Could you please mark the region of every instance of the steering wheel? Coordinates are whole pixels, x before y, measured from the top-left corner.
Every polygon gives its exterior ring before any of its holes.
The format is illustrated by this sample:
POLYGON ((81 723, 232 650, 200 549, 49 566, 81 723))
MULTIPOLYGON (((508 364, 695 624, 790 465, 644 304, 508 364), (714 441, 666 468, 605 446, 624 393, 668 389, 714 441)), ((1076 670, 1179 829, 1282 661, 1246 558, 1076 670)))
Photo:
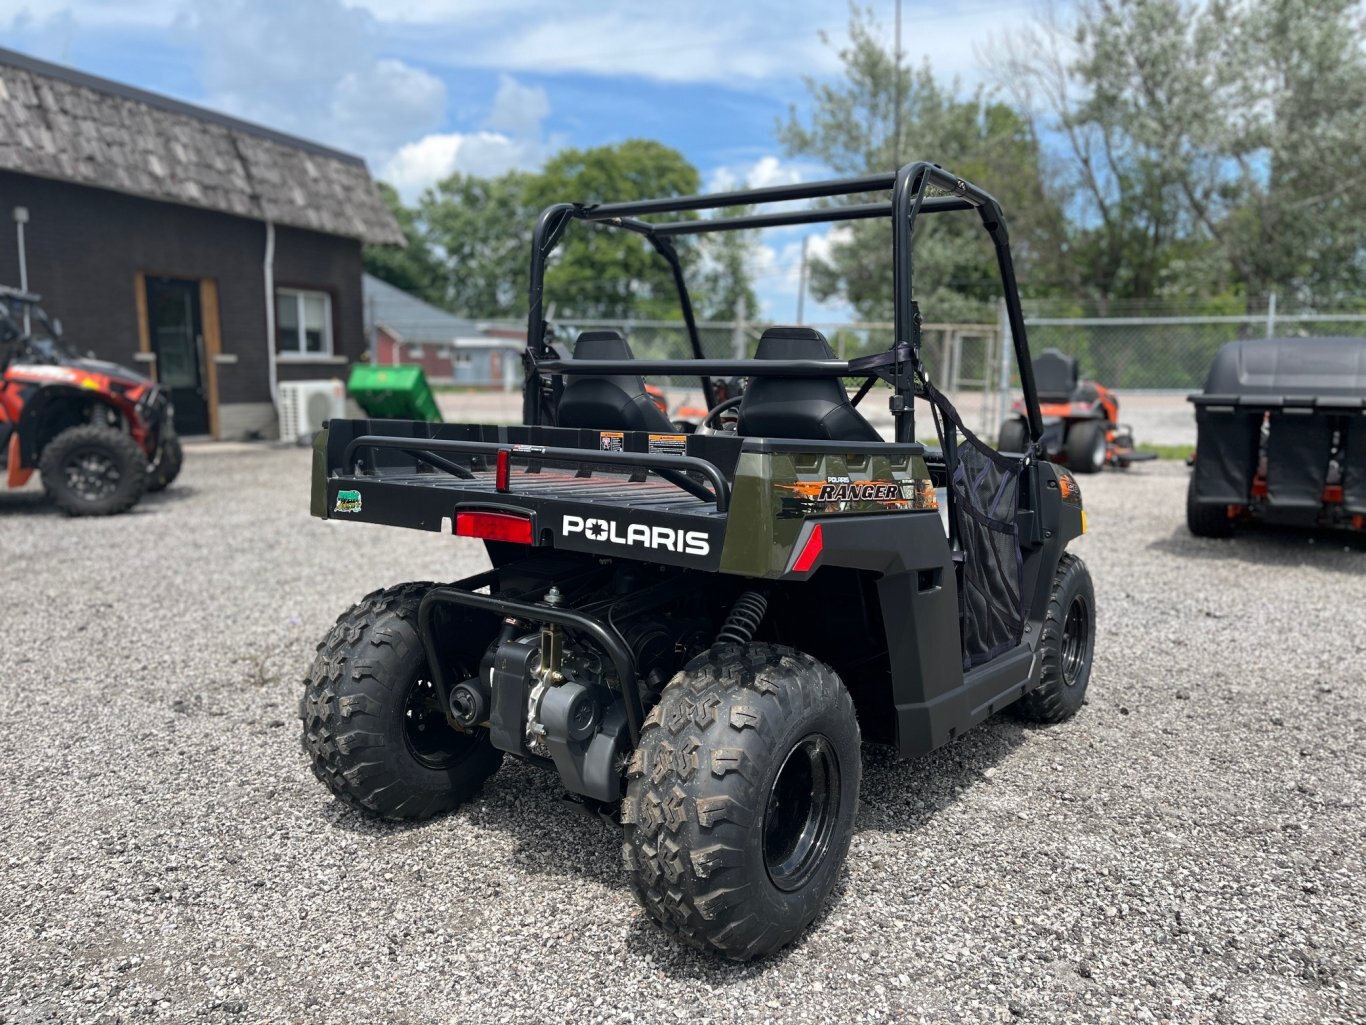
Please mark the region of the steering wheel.
POLYGON ((707 411, 701 426, 709 430, 723 430, 719 422, 720 414, 739 406, 744 395, 737 395, 726 399, 707 411))

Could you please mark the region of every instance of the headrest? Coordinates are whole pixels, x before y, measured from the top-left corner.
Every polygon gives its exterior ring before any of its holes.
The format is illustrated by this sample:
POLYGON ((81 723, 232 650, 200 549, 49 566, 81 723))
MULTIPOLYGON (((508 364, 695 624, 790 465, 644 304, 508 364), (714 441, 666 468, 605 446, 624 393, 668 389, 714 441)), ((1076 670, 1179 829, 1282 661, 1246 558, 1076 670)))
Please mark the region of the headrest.
POLYGON ((798 326, 777 326, 768 328, 761 336, 755 352, 755 359, 790 360, 828 360, 836 358, 825 336, 813 328, 798 326))
POLYGON ((575 344, 574 358, 586 360, 618 360, 633 359, 633 354, 628 344, 619 332, 608 330, 582 331, 575 344))

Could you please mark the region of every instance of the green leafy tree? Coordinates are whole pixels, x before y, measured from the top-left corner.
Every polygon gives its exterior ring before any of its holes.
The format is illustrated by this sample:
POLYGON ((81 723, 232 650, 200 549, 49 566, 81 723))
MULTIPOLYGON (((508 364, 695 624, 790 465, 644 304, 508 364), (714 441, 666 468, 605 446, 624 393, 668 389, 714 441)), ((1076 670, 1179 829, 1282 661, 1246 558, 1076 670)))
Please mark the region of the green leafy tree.
MULTIPOLYGON (((421 296, 466 316, 491 319, 520 318, 526 315, 531 237, 536 218, 545 206, 564 201, 591 203, 691 194, 700 191, 700 174, 679 152, 652 140, 630 140, 612 146, 561 151, 539 173, 511 172, 490 179, 455 173, 424 192, 415 209, 396 208, 411 245, 398 254, 420 254, 431 263, 430 278, 380 275, 402 287, 428 279, 421 296)), ((556 319, 679 319, 681 315, 672 275, 666 262, 647 241, 632 232, 580 223, 571 225, 552 256, 546 274, 546 301, 555 305, 556 319)), ((729 318, 740 304, 746 316, 756 315, 758 305, 746 270, 753 245, 748 233, 722 233, 675 240, 699 318, 729 318)))
POLYGON ((417 212, 403 205, 396 191, 386 183, 378 182, 378 189, 392 212, 404 236, 406 244, 402 247, 371 245, 364 247, 363 258, 365 270, 378 278, 430 302, 443 302, 443 269, 437 253, 433 251, 417 212))
POLYGON ((1366 104, 1366 56, 1359 45, 1366 27, 1361 3, 1339 0, 1081 0, 1069 22, 1044 21, 1014 45, 1001 67, 1023 109, 1044 113, 1044 131, 1056 131, 1066 144, 1065 172, 1078 205, 1070 236, 1070 274, 1079 292, 1104 303, 1115 298, 1242 296, 1249 306, 1258 306, 1268 292, 1281 288, 1305 299, 1337 301, 1360 293, 1364 265, 1361 226, 1366 209, 1366 134, 1360 115, 1366 104))
MULTIPOLYGON (((994 192, 1006 211, 1020 276, 1037 273, 1048 282, 1057 280, 1063 217, 1039 173, 1039 144, 1026 120, 980 87, 960 97, 957 83, 942 88, 927 65, 906 69, 883 43, 887 36, 868 11, 852 7, 848 45, 839 52, 845 75, 833 83, 806 79, 814 104, 805 121, 793 110, 777 134, 789 154, 814 158, 837 173, 851 175, 890 170, 913 159, 928 159, 994 192)), ((928 319, 941 321, 992 319, 991 303, 1000 293, 993 252, 979 221, 970 214, 924 216, 917 223, 915 246, 915 292, 928 319)), ((855 222, 833 231, 829 258, 811 261, 811 290, 817 299, 845 298, 863 319, 884 320, 891 314, 893 288, 888 227, 884 221, 855 222)))
MULTIPOLYGON (((562 315, 596 318, 638 317, 649 319, 679 316, 675 286, 667 264, 643 237, 621 229, 576 223, 567 230, 546 272, 546 292, 562 315)), ((553 157, 531 184, 530 193, 537 208, 567 200, 586 203, 611 202, 699 193, 701 185, 698 171, 677 151, 652 140, 629 140, 618 144, 582 150, 568 149, 553 157)), ((679 239, 676 243, 687 267, 695 264, 698 253, 690 240, 679 239)))
POLYGON ((528 270, 531 234, 538 208, 531 195, 537 175, 514 171, 490 179, 457 173, 443 179, 421 196, 416 214, 428 241, 441 258, 442 272, 437 304, 467 316, 492 319, 524 316, 526 311, 528 270))

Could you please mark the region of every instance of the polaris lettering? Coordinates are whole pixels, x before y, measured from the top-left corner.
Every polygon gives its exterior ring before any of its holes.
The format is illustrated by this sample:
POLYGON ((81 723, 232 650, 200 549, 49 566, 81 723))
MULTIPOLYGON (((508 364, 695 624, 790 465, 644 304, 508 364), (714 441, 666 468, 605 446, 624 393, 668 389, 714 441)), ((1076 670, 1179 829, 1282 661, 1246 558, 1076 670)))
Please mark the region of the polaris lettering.
POLYGON ((643 524, 621 524, 616 521, 572 515, 564 515, 561 528, 562 535, 580 534, 590 541, 645 548, 662 549, 682 554, 703 556, 711 552, 708 534, 702 531, 687 531, 661 526, 651 526, 643 524))

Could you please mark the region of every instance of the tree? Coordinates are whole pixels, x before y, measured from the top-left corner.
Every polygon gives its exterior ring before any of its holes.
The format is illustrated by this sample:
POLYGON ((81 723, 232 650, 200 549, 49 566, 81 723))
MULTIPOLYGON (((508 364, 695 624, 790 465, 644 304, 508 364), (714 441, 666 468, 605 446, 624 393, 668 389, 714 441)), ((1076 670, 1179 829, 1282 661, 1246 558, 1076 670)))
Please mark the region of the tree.
POLYGON ((437 304, 466 316, 493 319, 522 317, 526 311, 528 268, 532 228, 538 210, 530 195, 535 175, 513 171, 494 178, 483 178, 457 173, 442 180, 422 195, 416 212, 426 237, 441 257, 442 274, 437 304))
POLYGON ((1038 100, 1067 144, 1075 191, 1085 202, 1072 234, 1075 277, 1096 295, 1218 294, 1233 288, 1254 306, 1272 289, 1289 289, 1310 300, 1357 294, 1363 282, 1362 220, 1366 210, 1366 133, 1359 114, 1366 105, 1366 56, 1359 45, 1366 25, 1360 3, 1334 0, 1081 0, 1071 24, 1045 21, 1015 47, 1003 69, 1025 107, 1038 100))
POLYGON ((395 189, 386 183, 378 182, 378 189, 397 221, 406 241, 403 247, 368 245, 363 250, 364 267, 367 272, 395 286, 430 302, 442 302, 442 281, 443 273, 440 261, 427 239, 417 213, 403 205, 395 189))
MULTIPOLYGON (((546 272, 546 296, 553 298, 562 314, 587 318, 639 317, 649 319, 679 317, 677 295, 670 269, 650 243, 637 234, 617 228, 576 223, 567 230, 546 272)), ((629 140, 618 144, 583 150, 567 149, 551 158, 530 189, 538 207, 569 199, 584 204, 693 194, 700 191, 700 173, 677 151, 652 140, 629 140)), ((691 240, 679 239, 675 241, 686 266, 695 265, 697 254, 691 240)))
MULTIPOLYGON (((537 214, 549 204, 567 201, 591 203, 691 194, 700 191, 700 174, 679 152, 651 140, 631 140, 610 146, 561 151, 538 173, 512 172, 490 179, 455 173, 424 192, 415 210, 400 209, 400 219, 413 251, 431 255, 433 278, 423 297, 462 315, 491 319, 522 318, 526 314, 531 237, 537 214)), ((679 319, 681 314, 669 265, 641 235, 620 229, 577 223, 570 226, 550 260, 546 274, 546 300, 555 304, 557 319, 679 319)), ((746 268, 751 242, 744 232, 675 240, 699 317, 731 317, 739 301, 749 317, 758 311, 746 268)))
MULTIPOLYGON (((856 175, 890 170, 914 158, 928 159, 994 191, 1006 211, 1021 277, 1040 272, 1044 280, 1056 280, 1063 221, 1061 210, 1039 175, 1039 144, 1027 121, 979 87, 960 99, 956 82, 946 90, 937 82, 928 64, 909 70, 881 43, 885 36, 868 11, 852 7, 848 45, 839 54, 846 76, 835 83, 806 79, 814 103, 807 122, 793 110, 777 132, 789 155, 812 156, 838 174, 856 175)), ((916 228, 915 292, 928 317, 937 321, 994 317, 990 304, 1000 293, 993 252, 979 221, 970 214, 921 217, 916 228)), ((832 231, 829 259, 811 261, 811 290, 818 300, 844 297, 864 319, 885 320, 890 315, 893 287, 887 222, 855 222, 832 231)))

